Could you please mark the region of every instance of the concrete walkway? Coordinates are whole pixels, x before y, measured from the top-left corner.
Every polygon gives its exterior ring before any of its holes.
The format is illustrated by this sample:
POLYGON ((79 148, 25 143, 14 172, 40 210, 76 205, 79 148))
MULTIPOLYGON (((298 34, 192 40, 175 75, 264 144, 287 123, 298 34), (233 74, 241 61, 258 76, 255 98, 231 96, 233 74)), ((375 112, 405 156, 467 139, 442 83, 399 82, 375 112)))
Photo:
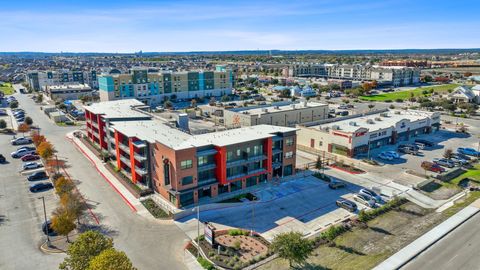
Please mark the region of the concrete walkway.
POLYGON ((386 260, 373 269, 375 270, 384 270, 399 269, 421 253, 427 249, 467 220, 480 212, 480 200, 477 201, 463 209, 422 236, 390 257, 386 260))
POLYGON ((67 139, 70 140, 85 157, 90 160, 90 161, 97 171, 112 187, 122 198, 129 207, 135 212, 139 215, 148 218, 154 218, 137 198, 131 194, 129 190, 105 167, 105 163, 101 160, 78 138, 73 136, 73 132, 66 135, 67 139))

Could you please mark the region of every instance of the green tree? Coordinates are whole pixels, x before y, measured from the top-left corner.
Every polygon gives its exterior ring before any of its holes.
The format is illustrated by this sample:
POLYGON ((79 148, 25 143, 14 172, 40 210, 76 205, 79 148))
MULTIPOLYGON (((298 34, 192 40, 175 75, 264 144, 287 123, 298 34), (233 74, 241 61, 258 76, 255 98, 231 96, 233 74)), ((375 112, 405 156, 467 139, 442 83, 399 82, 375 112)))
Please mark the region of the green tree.
POLYGON ((223 95, 221 98, 221 102, 226 102, 230 101, 230 97, 227 95, 223 95))
POLYGON ((83 200, 81 196, 78 192, 70 192, 63 194, 60 199, 60 202, 63 207, 72 215, 77 219, 77 223, 80 224, 80 218, 84 213, 87 209, 87 205, 86 204, 83 200))
POLYGON ((60 265, 59 268, 63 270, 84 270, 88 269, 90 262, 93 258, 97 256, 105 250, 113 248, 113 243, 112 239, 106 237, 98 232, 94 231, 87 231, 87 232, 80 234, 73 244, 70 245, 67 251, 67 256, 64 260, 60 265))
POLYGON ((313 251, 313 246, 310 240, 304 239, 302 234, 299 232, 289 232, 276 235, 272 242, 271 249, 275 252, 282 258, 288 260, 291 268, 293 263, 300 264, 304 263, 308 257, 313 251))
POLYGON ((164 108, 169 109, 171 109, 173 107, 173 103, 170 101, 168 100, 164 102, 164 108))
POLYGON ((7 127, 7 124, 5 120, 4 119, 0 119, 0 129, 3 129, 7 127))
POLYGON ((368 106, 369 110, 372 110, 375 106, 375 104, 369 104, 368 106))
POLYGON ((17 101, 14 101, 10 103, 9 107, 12 109, 18 108, 18 104, 19 105, 17 101))
POLYGON ((27 116, 25 119, 24 123, 30 126, 31 125, 33 124, 33 121, 31 117, 27 116))
POLYGON ((64 207, 60 207, 55 210, 55 211, 52 218, 52 229, 56 232, 61 235, 66 236, 67 242, 71 242, 69 240, 69 233, 74 230, 76 226, 74 222, 74 217, 69 213, 67 211, 64 207))
POLYGON ((103 251, 97 256, 91 260, 89 265, 88 270, 134 270, 136 269, 132 264, 130 260, 123 251, 118 251, 114 248, 110 248, 103 251))

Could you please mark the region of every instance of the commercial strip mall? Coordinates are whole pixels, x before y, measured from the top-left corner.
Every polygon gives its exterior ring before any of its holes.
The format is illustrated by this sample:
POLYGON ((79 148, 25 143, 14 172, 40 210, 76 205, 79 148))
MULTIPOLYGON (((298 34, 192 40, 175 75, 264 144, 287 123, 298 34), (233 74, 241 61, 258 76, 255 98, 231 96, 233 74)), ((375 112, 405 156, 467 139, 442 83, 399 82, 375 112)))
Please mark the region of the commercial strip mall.
POLYGON ((145 104, 135 99, 122 100, 96 103, 90 106, 85 106, 85 113, 88 139, 104 151, 108 152, 116 161, 117 168, 134 183, 151 188, 178 208, 196 203, 203 197, 215 197, 219 194, 240 190, 278 177, 288 176, 295 173, 296 148, 296 128, 263 125, 259 125, 197 135, 190 135, 188 131, 174 126, 143 110, 145 104))

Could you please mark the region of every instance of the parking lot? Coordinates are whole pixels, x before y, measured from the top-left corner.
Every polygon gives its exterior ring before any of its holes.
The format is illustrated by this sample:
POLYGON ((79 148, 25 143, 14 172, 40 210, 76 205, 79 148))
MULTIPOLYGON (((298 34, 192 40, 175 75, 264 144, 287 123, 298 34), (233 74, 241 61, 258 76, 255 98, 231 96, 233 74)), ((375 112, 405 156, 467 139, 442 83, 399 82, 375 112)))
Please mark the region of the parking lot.
MULTIPOLYGON (((458 147, 469 147, 477 149, 478 145, 478 139, 476 135, 469 134, 457 133, 454 131, 443 129, 432 134, 424 135, 413 138, 408 142, 401 142, 396 145, 387 145, 381 148, 372 150, 371 153, 371 158, 384 165, 376 168, 372 168, 369 172, 393 176, 404 172, 410 170, 423 175, 425 171, 421 166, 422 161, 431 161, 435 158, 443 158, 446 149, 450 149, 454 152, 456 152, 458 147), (413 143, 415 139, 424 139, 432 142, 436 145, 433 147, 427 147, 424 149, 417 155, 399 153, 400 158, 389 161, 379 158, 378 156, 381 152, 388 151, 396 151, 399 144, 413 143)), ((436 174, 432 172, 426 172, 429 174, 436 174)))
MULTIPOLYGON (((58 264, 62 259, 64 255, 47 255, 40 252, 38 247, 47 240, 41 230, 41 226, 44 221, 43 207, 41 197, 44 197, 48 215, 51 211, 57 207, 57 200, 53 190, 35 193, 29 191, 29 183, 26 179, 27 175, 23 175, 20 170, 23 162, 19 159, 13 159, 9 154, 21 146, 12 146, 10 142, 12 135, 0 135, 0 153, 6 157, 7 162, 0 165, 1 170, 0 181, 0 237, 2 241, 1 247, 3 251, 7 249, 11 252, 0 252, 0 269, 28 269, 31 264, 28 260, 44 261, 46 265, 58 264), (29 259, 23 260, 18 260, 18 257, 14 258, 7 256, 15 256, 20 256, 22 254, 28 254, 29 259), (3 264, 8 262, 8 266, 3 264), (27 251, 25 247, 29 247, 27 251)), ((38 264, 37 269, 50 269, 38 264)))
MULTIPOLYGON (((220 202, 215 209, 201 211, 199 219, 203 222, 212 222, 222 226, 240 228, 256 231, 270 241, 276 234, 287 231, 299 231, 307 235, 313 235, 323 230, 329 226, 356 215, 334 204, 338 198, 344 198, 352 200, 353 193, 358 192, 361 187, 348 183, 346 187, 335 190, 330 189, 327 183, 313 176, 306 176, 298 175, 295 179, 265 188, 253 193, 259 200, 252 202, 229 204, 223 206, 220 202)), ((194 211, 192 214, 177 221, 177 225, 191 237, 196 237, 196 215, 194 211)), ((356 203, 359 210, 367 208, 360 203, 356 203)))

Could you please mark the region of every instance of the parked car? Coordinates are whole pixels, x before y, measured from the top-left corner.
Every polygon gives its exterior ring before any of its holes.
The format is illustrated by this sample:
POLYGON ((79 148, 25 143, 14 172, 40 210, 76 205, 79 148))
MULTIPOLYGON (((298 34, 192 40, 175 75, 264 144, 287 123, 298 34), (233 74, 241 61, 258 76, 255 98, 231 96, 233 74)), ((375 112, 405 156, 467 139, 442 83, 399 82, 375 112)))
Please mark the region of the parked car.
POLYGON ((0 116, 4 116, 8 115, 6 111, 2 110, 0 110, 0 116))
POLYGON ((11 153, 11 157, 14 158, 20 158, 26 155, 33 154, 34 154, 37 152, 34 150, 21 149, 11 153))
POLYGON ((35 162, 27 162, 23 164, 23 170, 29 170, 36 169, 44 166, 43 165, 43 164, 35 162))
POLYGON ((468 161, 470 161, 472 158, 469 156, 459 153, 453 153, 453 157, 461 159, 468 161))
POLYGON ((16 151, 24 149, 29 150, 36 150, 36 148, 32 146, 22 146, 16 149, 18 150, 16 151))
POLYGON ((355 201, 372 208, 374 208, 376 204, 374 200, 370 197, 366 196, 363 194, 354 194, 353 198, 354 200, 355 201))
POLYGON ((337 110, 336 115, 342 116, 346 116, 350 114, 349 113, 348 111, 338 111, 337 110))
POLYGON ((32 154, 28 155, 26 155, 21 158, 22 161, 27 162, 25 161, 30 161, 39 160, 40 158, 40 156, 32 154))
POLYGON ((37 183, 30 185, 29 191, 30 190, 32 192, 39 192, 48 190, 53 188, 53 185, 49 182, 39 182, 41 183, 37 183))
POLYGON ((351 212, 355 212, 357 209, 357 205, 353 202, 352 201, 341 198, 336 201, 336 205, 339 207, 343 208, 351 212))
POLYGON ((336 180, 331 180, 328 186, 330 187, 328 188, 335 189, 342 188, 346 187, 346 184, 344 182, 336 180))
POLYGON ((14 145, 21 145, 28 144, 32 143, 32 140, 30 138, 22 137, 20 138, 18 138, 11 140, 11 144, 14 145))
POLYGON ((416 145, 419 149, 423 149, 422 150, 426 148, 426 147, 427 146, 422 143, 415 142, 414 145, 416 145))
POLYGON ((5 163, 6 162, 6 158, 1 154, 0 155, 0 163, 5 163))
POLYGON ((363 188, 364 189, 360 189, 359 194, 362 194, 366 196, 371 198, 372 199, 376 202, 378 203, 382 202, 382 200, 381 196, 377 194, 377 193, 372 190, 363 188))
POLYGON ((480 156, 480 152, 479 152, 476 150, 472 148, 458 148, 457 151, 458 153, 470 156, 474 156, 476 157, 480 156))
POLYGON ((424 161, 421 163, 421 167, 426 170, 438 173, 442 173, 445 172, 445 168, 444 168, 439 165, 432 162, 426 161, 424 161))
POLYGON ((398 152, 407 154, 418 155, 418 150, 417 150, 414 148, 407 146, 400 146, 397 148, 398 152))
POLYGON ((435 143, 428 140, 422 139, 415 139, 415 143, 420 143, 428 147, 434 147, 435 145, 435 143))
POLYGON ((386 151, 385 153, 388 155, 392 156, 395 160, 396 159, 400 158, 400 155, 395 151, 386 151))
POLYGON ((52 236, 57 236, 57 234, 53 229, 51 226, 52 226, 52 224, 51 220, 47 220, 47 221, 42 223, 42 230, 45 235, 52 236))
POLYGON ((405 147, 411 148, 417 151, 420 150, 420 147, 414 144, 401 144, 397 147, 401 148, 400 147, 404 148, 405 147))
POLYGON ((455 165, 462 166, 466 165, 468 162, 468 161, 459 157, 454 157, 450 158, 450 162, 451 160, 455 165))
POLYGON ((27 180, 30 181, 42 180, 48 178, 48 177, 45 171, 38 171, 33 173, 27 177, 27 180))
POLYGON ((380 158, 380 159, 389 161, 393 160, 393 157, 389 155, 384 152, 383 152, 379 154, 378 153, 378 158, 380 158))
POLYGON ((451 168, 455 167, 455 164, 451 161, 447 160, 449 159, 443 158, 434 158, 433 161, 433 163, 437 164, 441 166, 451 168))

